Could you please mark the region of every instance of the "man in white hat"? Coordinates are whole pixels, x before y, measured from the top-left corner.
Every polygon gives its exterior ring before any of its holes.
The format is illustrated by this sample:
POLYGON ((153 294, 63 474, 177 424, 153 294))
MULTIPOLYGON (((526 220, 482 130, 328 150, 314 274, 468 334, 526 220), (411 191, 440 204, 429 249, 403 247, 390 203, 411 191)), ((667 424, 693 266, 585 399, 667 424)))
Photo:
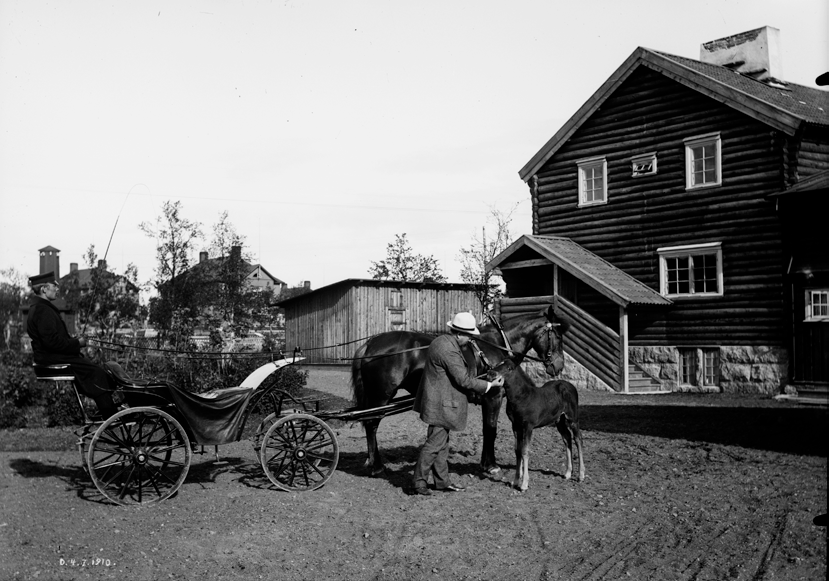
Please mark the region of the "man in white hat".
POLYGON ((473 314, 461 311, 447 325, 451 332, 438 337, 430 344, 425 365, 413 409, 419 413, 421 420, 429 425, 426 440, 420 452, 414 473, 414 489, 416 494, 425 495, 432 494, 426 485, 430 471, 434 476, 435 489, 441 491, 461 491, 466 488, 459 483, 450 482, 448 460, 450 431, 462 431, 466 427, 468 403, 467 396, 470 392, 485 394, 490 388, 503 386, 503 380, 500 376, 490 382, 475 377, 475 369, 469 370, 461 348, 480 334, 473 314))

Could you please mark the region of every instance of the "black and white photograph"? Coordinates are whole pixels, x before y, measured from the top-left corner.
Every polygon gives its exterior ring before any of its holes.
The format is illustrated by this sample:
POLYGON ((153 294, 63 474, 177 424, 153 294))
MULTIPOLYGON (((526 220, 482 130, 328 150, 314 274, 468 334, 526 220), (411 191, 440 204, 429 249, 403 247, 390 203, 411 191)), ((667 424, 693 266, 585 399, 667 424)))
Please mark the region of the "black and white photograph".
POLYGON ((829 453, 829 4, 824 0, 514 0, 120 0, 0 0, 0 580, 557 581, 817 581, 827 579, 827 460, 829 453))

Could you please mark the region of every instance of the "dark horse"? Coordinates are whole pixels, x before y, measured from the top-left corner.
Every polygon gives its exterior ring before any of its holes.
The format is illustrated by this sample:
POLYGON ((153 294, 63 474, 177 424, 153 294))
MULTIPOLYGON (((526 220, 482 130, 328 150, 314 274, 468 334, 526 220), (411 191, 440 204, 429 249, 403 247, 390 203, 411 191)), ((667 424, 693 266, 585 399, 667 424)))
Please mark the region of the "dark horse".
MULTIPOLYGON (((418 388, 426 360, 427 348, 435 336, 416 332, 392 331, 374 336, 355 353, 352 365, 351 383, 355 402, 359 409, 369 409, 386 405, 401 388, 414 396, 418 388)), ((475 366, 479 374, 486 371, 486 365, 495 366, 508 356, 519 363, 531 348, 541 357, 548 374, 555 377, 564 367, 562 337, 570 324, 558 317, 551 306, 539 312, 517 315, 504 319, 501 323, 503 332, 494 325, 486 325, 480 329, 481 335, 475 341, 483 353, 486 364, 479 360, 475 366)), ((480 464, 485 472, 494 473, 498 471, 494 448, 497 431, 497 423, 503 398, 503 390, 490 390, 490 394, 481 397, 484 442, 480 464)), ((381 419, 371 419, 363 422, 366 435, 368 456, 365 465, 374 476, 385 469, 377 446, 376 433, 381 419)), ((473 361, 475 354, 470 350, 466 361, 473 361)))

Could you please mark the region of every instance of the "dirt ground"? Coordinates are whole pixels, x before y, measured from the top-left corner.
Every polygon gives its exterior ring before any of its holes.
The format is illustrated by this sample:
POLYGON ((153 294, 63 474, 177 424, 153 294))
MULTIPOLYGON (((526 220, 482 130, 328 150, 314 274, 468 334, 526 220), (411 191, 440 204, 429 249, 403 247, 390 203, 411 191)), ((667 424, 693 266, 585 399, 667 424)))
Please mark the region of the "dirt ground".
MULTIPOLYGON (((515 465, 510 425, 503 411, 496 449, 502 478, 483 477, 478 468, 482 440, 480 413, 471 409, 468 431, 454 435, 450 460, 455 478, 467 485, 467 492, 409 496, 410 474, 426 429, 412 412, 388 418, 381 425, 379 437, 389 468, 384 478, 370 478, 362 471, 365 447, 361 425, 335 425, 340 448, 340 464, 332 480, 320 490, 306 493, 279 492, 267 481, 248 441, 222 447, 223 464, 215 464, 211 455, 195 456, 187 480, 177 495, 161 504, 133 509, 106 504, 82 469, 69 432, 57 430, 0 431, 0 450, 0 463, 0 580, 128 579, 133 580, 278 580, 377 579, 702 580, 827 579, 827 530, 811 521, 827 509, 827 409, 801 407, 764 398, 703 395, 624 396, 582 391, 581 406, 587 480, 563 481, 564 454, 560 436, 549 428, 537 432, 533 443, 529 491, 520 494, 508 485, 515 465)), ((311 370, 309 385, 334 396, 347 396, 347 378, 342 371, 311 370)))

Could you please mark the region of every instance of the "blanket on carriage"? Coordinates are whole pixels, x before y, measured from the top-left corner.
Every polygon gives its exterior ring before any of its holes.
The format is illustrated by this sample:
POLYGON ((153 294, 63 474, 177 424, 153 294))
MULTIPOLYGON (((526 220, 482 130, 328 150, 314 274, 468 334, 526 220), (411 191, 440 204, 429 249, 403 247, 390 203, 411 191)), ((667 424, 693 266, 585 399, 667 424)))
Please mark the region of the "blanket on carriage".
POLYGON ((208 394, 193 394, 170 384, 170 394, 178 410, 188 423, 195 441, 201 445, 219 445, 237 441, 239 430, 243 423, 247 406, 255 388, 234 388, 217 390, 208 394))
POLYGON ((126 399, 131 406, 157 405, 169 402, 174 403, 179 416, 184 420, 185 428, 199 445, 219 445, 237 441, 238 432, 244 421, 247 405, 256 386, 220 389, 200 394, 190 393, 167 381, 155 382, 134 379, 128 376, 116 362, 108 362, 104 365, 125 390, 126 399))

